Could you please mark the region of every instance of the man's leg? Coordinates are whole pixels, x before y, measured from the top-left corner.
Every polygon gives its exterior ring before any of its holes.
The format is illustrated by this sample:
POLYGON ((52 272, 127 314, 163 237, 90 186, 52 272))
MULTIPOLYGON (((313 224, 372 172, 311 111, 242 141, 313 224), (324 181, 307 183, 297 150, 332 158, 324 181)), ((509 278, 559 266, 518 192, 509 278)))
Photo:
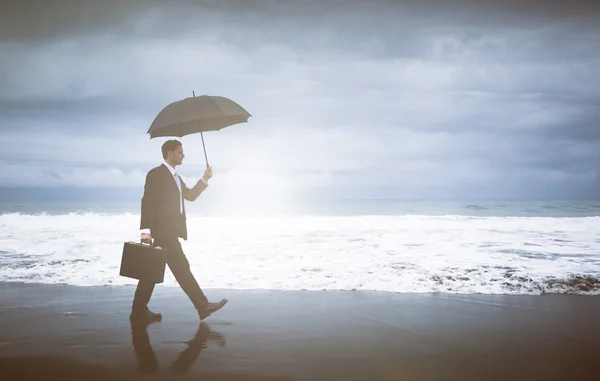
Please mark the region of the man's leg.
POLYGON ((209 303, 209 302, 190 270, 190 265, 183 251, 179 240, 176 238, 162 243, 163 246, 168 250, 167 263, 176 280, 192 302, 195 308, 199 311, 206 309, 209 303))
POLYGON ((137 286, 132 304, 132 309, 131 318, 138 318, 147 320, 158 321, 162 319, 162 315, 158 313, 154 313, 148 309, 147 305, 151 298, 153 291, 155 287, 155 283, 151 281, 145 280, 139 280, 137 286))
POLYGON ((135 293, 132 305, 132 311, 145 311, 150 300, 155 286, 155 283, 145 280, 139 280, 135 293))
POLYGON ((151 297, 155 284, 152 282, 140 280, 137 287, 132 305, 132 310, 130 316, 130 320, 133 321, 149 322, 162 320, 162 315, 159 313, 154 313, 148 309, 147 305, 151 297))

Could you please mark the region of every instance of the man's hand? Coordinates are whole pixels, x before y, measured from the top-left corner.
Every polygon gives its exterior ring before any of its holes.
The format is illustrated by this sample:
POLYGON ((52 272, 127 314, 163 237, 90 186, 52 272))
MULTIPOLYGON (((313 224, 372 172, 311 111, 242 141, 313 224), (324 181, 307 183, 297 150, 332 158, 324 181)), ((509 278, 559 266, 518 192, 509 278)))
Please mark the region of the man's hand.
POLYGON ((151 234, 146 233, 142 233, 141 236, 141 240, 143 243, 152 244, 152 239, 151 234))
POLYGON ((206 181, 208 181, 213 175, 213 171, 211 166, 208 166, 204 173, 202 178, 206 181))

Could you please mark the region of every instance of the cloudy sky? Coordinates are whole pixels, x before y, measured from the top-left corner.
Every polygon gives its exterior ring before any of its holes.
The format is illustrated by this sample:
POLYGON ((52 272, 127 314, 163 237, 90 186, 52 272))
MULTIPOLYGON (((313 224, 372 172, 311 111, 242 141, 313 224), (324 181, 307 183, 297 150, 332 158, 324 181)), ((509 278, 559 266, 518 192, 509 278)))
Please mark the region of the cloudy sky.
MULTIPOLYGON (((597 198, 600 193, 600 6, 591 1, 439 1, 273 1, 64 1, 5 1, 0 16, 0 187, 142 187, 146 171, 161 162, 160 139, 149 139, 145 132, 158 112, 169 103, 195 94, 223 95, 234 99, 253 115, 249 122, 205 135, 208 156, 216 174, 211 183, 223 194, 253 190, 269 197, 278 194, 333 194, 341 197, 430 198, 597 198)), ((190 183, 201 176, 205 160, 199 135, 181 138, 187 158, 179 171, 190 183)))

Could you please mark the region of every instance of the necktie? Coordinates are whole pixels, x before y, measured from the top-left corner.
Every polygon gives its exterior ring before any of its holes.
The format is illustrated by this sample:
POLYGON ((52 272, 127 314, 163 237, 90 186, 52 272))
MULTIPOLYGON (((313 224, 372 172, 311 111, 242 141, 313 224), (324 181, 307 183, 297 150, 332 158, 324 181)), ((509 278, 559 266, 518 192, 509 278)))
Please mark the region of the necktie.
POLYGON ((180 213, 183 213, 183 198, 181 193, 181 189, 180 180, 178 175, 175 171, 174 176, 174 178, 176 182, 176 184, 178 188, 180 193, 180 198, 179 196, 180 202, 180 213))

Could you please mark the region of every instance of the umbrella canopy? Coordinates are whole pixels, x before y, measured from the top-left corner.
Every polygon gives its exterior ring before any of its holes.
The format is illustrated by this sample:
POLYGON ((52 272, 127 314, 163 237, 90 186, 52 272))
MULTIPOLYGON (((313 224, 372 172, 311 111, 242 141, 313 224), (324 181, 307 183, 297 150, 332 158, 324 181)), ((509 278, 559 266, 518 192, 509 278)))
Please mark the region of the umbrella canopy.
POLYGON ((194 97, 189 97, 182 100, 171 103, 161 110, 154 120, 147 132, 150 136, 150 139, 158 137, 182 137, 186 135, 197 133, 201 133, 207 168, 209 166, 204 141, 203 132, 212 131, 217 131, 228 126, 241 123, 246 123, 251 115, 237 103, 225 97, 204 95, 196 97, 194 92, 194 97))
POLYGON ((171 103, 161 110, 154 120, 147 132, 151 138, 171 136, 180 137, 194 133, 210 131, 217 131, 228 126, 241 123, 246 123, 251 115, 237 103, 225 97, 203 95, 196 97, 189 97, 182 100, 171 103))

